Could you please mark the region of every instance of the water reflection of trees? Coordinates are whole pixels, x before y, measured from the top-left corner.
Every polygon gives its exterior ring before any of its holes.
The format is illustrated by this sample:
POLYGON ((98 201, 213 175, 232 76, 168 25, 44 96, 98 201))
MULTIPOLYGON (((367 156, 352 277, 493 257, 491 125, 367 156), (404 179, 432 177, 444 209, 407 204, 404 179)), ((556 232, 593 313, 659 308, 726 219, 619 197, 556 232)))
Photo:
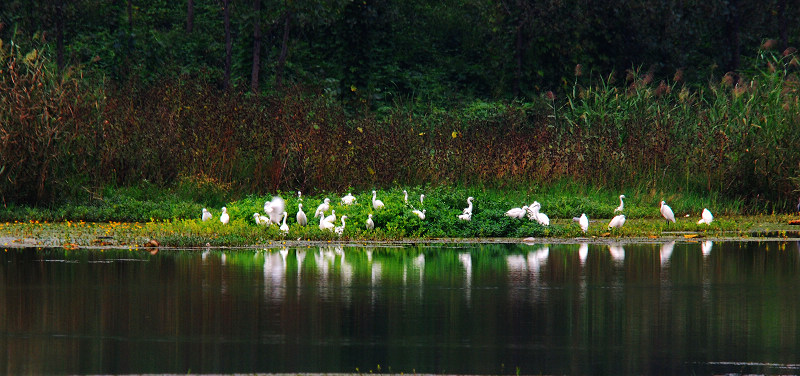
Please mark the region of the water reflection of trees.
POLYGON ((797 335, 800 318, 800 250, 794 242, 681 243, 629 244, 491 245, 463 247, 346 248, 332 247, 223 251, 216 250, 148 253, 121 251, 89 252, 14 250, 0 254, 0 322, 3 327, 0 349, 8 354, 4 371, 11 373, 226 372, 247 371, 241 365, 278 372, 368 369, 381 361, 429 372, 451 371, 500 372, 499 365, 542 365, 526 371, 552 373, 684 372, 686 363, 726 359, 768 359, 777 363, 794 361, 800 340, 797 335))

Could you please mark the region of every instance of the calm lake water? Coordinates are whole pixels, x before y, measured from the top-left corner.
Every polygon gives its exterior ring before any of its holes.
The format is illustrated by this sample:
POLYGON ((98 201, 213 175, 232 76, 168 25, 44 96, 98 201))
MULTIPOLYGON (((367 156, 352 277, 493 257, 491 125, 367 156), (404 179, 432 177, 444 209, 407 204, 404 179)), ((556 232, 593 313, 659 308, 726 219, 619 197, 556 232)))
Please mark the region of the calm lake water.
POLYGON ((796 242, 684 242, 660 244, 473 245, 388 248, 303 248, 260 250, 200 250, 148 252, 120 250, 0 249, 0 373, 17 374, 302 372, 504 374, 630 374, 800 373, 800 251, 796 242))

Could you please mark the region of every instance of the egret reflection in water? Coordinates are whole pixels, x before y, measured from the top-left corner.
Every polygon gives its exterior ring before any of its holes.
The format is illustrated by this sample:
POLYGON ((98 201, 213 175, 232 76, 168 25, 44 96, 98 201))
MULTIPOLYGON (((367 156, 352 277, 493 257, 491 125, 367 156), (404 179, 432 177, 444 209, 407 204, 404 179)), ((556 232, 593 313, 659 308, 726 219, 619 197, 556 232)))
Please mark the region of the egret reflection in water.
POLYGON ((662 266, 668 263, 670 258, 672 255, 674 249, 675 243, 675 241, 671 241, 662 244, 660 250, 660 256, 661 264, 662 266))
POLYGON ((704 257, 708 257, 711 253, 711 251, 713 247, 713 241, 707 240, 708 241, 703 241, 701 244, 701 250, 704 257))
POLYGON ((625 251, 622 245, 620 244, 609 244, 609 255, 610 253, 612 259, 616 262, 623 262, 625 257, 625 251))

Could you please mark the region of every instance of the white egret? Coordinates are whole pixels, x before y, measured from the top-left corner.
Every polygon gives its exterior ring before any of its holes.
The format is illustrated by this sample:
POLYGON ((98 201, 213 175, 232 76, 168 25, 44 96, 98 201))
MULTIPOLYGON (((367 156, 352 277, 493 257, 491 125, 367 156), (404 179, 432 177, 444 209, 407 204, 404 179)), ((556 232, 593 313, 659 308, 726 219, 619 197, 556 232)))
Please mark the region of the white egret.
POLYGON ((227 224, 229 221, 229 214, 227 213, 227 209, 226 207, 222 207, 222 213, 220 217, 220 220, 223 225, 227 224))
POLYGON ((319 216, 320 214, 325 212, 330 209, 330 200, 329 198, 325 198, 323 202, 319 205, 315 211, 314 216, 315 218, 319 216))
POLYGON ((201 216, 203 222, 210 220, 212 217, 212 215, 206 208, 202 208, 202 218, 201 216))
POLYGON ((579 219, 579 224, 584 234, 587 232, 589 224, 589 222, 588 218, 585 213, 582 213, 581 217, 579 219))
POLYGON ((608 226, 609 229, 616 228, 621 228, 624 224, 626 219, 625 215, 617 215, 611 220, 608 226))
POLYGON ((285 234, 287 234, 289 231, 289 227, 286 223, 286 221, 288 214, 285 210, 283 213, 283 218, 282 223, 280 227, 280 231, 285 234))
POLYGON ((351 205, 354 203, 355 203, 356 198, 350 193, 349 192, 346 196, 342 197, 341 202, 342 200, 342 204, 347 205, 351 205))
POLYGON ((302 203, 298 203, 298 212, 296 216, 296 219, 298 223, 302 226, 306 226, 308 222, 307 217, 305 213, 302 209, 302 203))
POLYGON ((332 223, 334 223, 336 220, 335 210, 331 210, 332 214, 324 218, 324 221, 332 223))
POLYGON ((422 194, 420 196, 420 204, 422 205, 424 200, 425 196, 426 195, 422 194))
POLYGON ((349 218, 345 215, 344 214, 341 218, 342 225, 340 226, 335 227, 335 229, 334 230, 337 235, 340 236, 343 234, 345 227, 345 219, 349 218))
POLYGON ((384 208, 384 203, 380 200, 377 199, 377 194, 375 190, 372 191, 373 196, 372 199, 372 204, 374 209, 377 210, 384 208))
POLYGON ((668 221, 675 223, 675 218, 674 214, 672 210, 665 202, 666 201, 661 201, 660 211, 663 217, 668 221))
POLYGON ((472 212, 470 211, 467 212, 465 208, 465 212, 460 215, 457 216, 458 219, 465 221, 469 221, 471 220, 472 212))
POLYGON ((468 206, 463 210, 462 214, 467 215, 465 214, 469 214, 470 218, 472 213, 473 205, 472 201, 475 199, 471 196, 467 198, 468 206))
POLYGON ((696 223, 700 224, 704 223, 708 225, 710 225, 713 220, 713 216, 711 212, 706 208, 704 208, 701 215, 701 219, 696 223))
POLYGON ((520 208, 513 208, 505 212, 505 216, 511 217, 512 218, 516 218, 520 219, 524 217, 527 212, 528 207, 527 205, 520 208))
POLYGON ((537 216, 533 209, 535 205, 540 207, 540 203, 537 202, 539 201, 534 201, 532 204, 528 205, 527 210, 527 215, 528 219, 532 221, 537 220, 537 216))
POLYGON ((426 210, 424 209, 421 211, 415 209, 411 212, 420 218, 418 219, 424 220, 426 216, 426 210))
POLYGON ((369 213, 368 218, 366 221, 366 229, 369 230, 373 230, 375 226, 374 222, 372 218, 372 214, 370 214, 369 213))
POLYGON ((325 217, 323 212, 319 214, 320 220, 319 229, 322 230, 326 230, 333 231, 335 226, 333 223, 325 221, 325 217))
POLYGON ((280 223, 282 214, 285 210, 285 202, 282 198, 278 196, 274 196, 271 201, 265 203, 264 210, 269 217, 271 222, 275 224, 280 223))
POLYGON ((265 216, 261 216, 259 212, 258 214, 257 212, 253 214, 254 220, 257 225, 266 225, 270 223, 269 218, 265 216))
POLYGON ((408 192, 405 190, 403 190, 404 198, 404 204, 408 204, 408 192))
POLYGON ((298 201, 302 201, 302 196, 301 191, 297 191, 298 201))
POLYGON ((614 211, 614 213, 623 211, 624 205, 623 199, 626 198, 625 195, 621 195, 619 196, 620 204, 614 211))
POLYGON ((550 223, 549 218, 546 214, 539 212, 540 208, 541 208, 541 204, 537 202, 534 202, 533 206, 528 208, 529 213, 532 213, 533 218, 541 225, 545 226, 549 226, 550 223))

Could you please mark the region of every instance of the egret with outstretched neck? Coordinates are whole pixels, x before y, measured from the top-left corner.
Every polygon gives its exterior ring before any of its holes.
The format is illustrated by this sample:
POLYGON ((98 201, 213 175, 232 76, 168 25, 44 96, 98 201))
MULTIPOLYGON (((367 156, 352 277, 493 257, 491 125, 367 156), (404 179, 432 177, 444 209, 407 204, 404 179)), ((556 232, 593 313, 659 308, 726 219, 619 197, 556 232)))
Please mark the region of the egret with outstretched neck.
POLYGON ((623 199, 626 198, 625 195, 621 195, 619 196, 620 204, 614 211, 615 213, 618 212, 622 212, 624 207, 624 204, 623 199))
POLYGON ((366 221, 366 229, 369 230, 373 230, 375 226, 374 222, 372 218, 372 214, 370 214, 369 213, 368 218, 366 221))
POLYGON ((283 213, 283 217, 282 224, 279 228, 282 233, 287 234, 289 231, 289 227, 286 222, 286 221, 288 214, 285 210, 283 213))

